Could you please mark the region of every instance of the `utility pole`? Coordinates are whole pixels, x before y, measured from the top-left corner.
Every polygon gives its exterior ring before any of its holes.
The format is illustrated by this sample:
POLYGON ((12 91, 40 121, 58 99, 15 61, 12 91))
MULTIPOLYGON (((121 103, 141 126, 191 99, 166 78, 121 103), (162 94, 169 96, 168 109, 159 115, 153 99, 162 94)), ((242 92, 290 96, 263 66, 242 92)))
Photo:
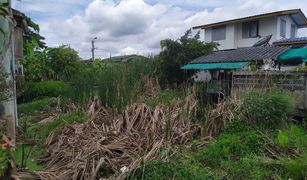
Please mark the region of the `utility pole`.
POLYGON ((96 37, 92 39, 92 51, 91 49, 92 53, 92 61, 95 61, 95 54, 94 56, 95 50, 95 44, 94 44, 96 39, 99 39, 96 37))

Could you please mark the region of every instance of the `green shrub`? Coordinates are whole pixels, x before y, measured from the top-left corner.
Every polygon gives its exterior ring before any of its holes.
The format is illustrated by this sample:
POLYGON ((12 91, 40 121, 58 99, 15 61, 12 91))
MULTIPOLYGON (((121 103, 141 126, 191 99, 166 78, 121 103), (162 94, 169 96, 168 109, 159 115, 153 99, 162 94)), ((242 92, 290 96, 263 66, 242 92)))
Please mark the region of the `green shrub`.
POLYGON ((295 105, 295 100, 293 96, 278 89, 274 89, 270 91, 256 90, 252 90, 247 93, 246 94, 243 99, 243 104, 242 102, 241 109, 243 114, 248 121, 256 125, 274 129, 286 124, 286 123, 291 117, 294 111, 295 105))
POLYGON ((0 178, 4 176, 6 172, 9 167, 10 163, 8 156, 8 155, 2 148, 1 146, 0 148, 0 178))
POLYGON ((202 161, 212 167, 220 167, 222 160, 239 160, 243 157, 248 156, 252 154, 259 154, 263 152, 265 143, 263 137, 256 131, 246 122, 242 121, 238 119, 234 119, 229 123, 228 123, 226 127, 222 132, 222 134, 217 141, 217 142, 209 144, 207 148, 199 155, 203 156, 202 161))
POLYGON ((224 135, 228 134, 231 135, 236 134, 245 133, 254 129, 247 121, 242 120, 238 118, 234 118, 228 123, 227 123, 226 127, 222 130, 222 134, 224 135))
POLYGON ((132 179, 163 180, 174 179, 183 180, 187 179, 204 180, 210 179, 210 177, 208 171, 199 163, 195 161, 187 160, 183 161, 173 160, 169 162, 156 161, 150 162, 140 167, 127 178, 128 179, 132 179))
POLYGON ((57 99, 55 98, 44 98, 42 99, 36 100, 32 102, 28 103, 20 104, 18 106, 18 113, 23 114, 28 114, 26 115, 32 114, 36 112, 47 111, 49 111, 56 106, 57 102, 57 99))
POLYGON ((19 99, 20 102, 28 102, 38 98, 45 97, 50 97, 67 96, 72 90, 71 86, 63 82, 59 81, 47 81, 43 82, 28 82, 27 88, 19 99))
POLYGON ((215 144, 219 147, 221 155, 225 157, 237 159, 237 158, 242 157, 249 154, 257 154, 261 152, 263 147, 262 144, 263 141, 261 137, 258 133, 254 131, 249 131, 251 132, 242 133, 235 135, 223 135, 219 138, 217 143, 215 144))

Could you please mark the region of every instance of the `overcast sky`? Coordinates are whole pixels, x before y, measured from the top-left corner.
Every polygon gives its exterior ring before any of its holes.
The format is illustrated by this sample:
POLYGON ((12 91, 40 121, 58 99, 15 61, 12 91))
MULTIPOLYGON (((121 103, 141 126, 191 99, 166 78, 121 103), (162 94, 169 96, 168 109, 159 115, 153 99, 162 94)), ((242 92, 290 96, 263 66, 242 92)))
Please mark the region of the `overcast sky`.
MULTIPOLYGON (((299 8, 307 15, 307 1, 297 0, 201 0, 20 0, 22 1, 13 0, 13 7, 23 12, 41 26, 41 33, 46 39, 48 46, 57 46, 63 44, 67 44, 76 49, 81 57, 86 58, 91 58, 91 38, 98 37, 96 44, 97 48, 96 55, 99 57, 105 57, 117 55, 133 54, 134 53, 146 55, 159 53, 160 47, 160 40, 167 38, 175 39, 179 37, 188 29, 194 26, 235 18, 280 10, 299 8)), ((299 32, 299 36, 307 36, 307 27, 299 32)))

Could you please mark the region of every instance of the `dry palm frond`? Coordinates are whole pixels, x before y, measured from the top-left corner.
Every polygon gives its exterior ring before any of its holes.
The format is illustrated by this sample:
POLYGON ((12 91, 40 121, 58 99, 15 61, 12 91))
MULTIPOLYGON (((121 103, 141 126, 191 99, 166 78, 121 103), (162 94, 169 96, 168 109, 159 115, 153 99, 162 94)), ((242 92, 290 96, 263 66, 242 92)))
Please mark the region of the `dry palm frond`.
POLYGON ((161 148, 169 149, 172 144, 184 144, 191 140, 200 130, 200 125, 194 124, 189 120, 196 112, 196 105, 195 100, 192 95, 186 99, 186 103, 175 101, 170 107, 164 106, 158 106, 152 109, 145 104, 134 104, 126 108, 121 115, 112 116, 113 112, 101 106, 98 100, 96 100, 87 106, 83 110, 88 113, 91 117, 105 119, 102 121, 93 121, 77 125, 68 125, 61 130, 58 134, 52 134, 46 139, 47 153, 44 160, 47 164, 45 170, 36 174, 42 179, 86 179, 109 178, 118 178, 123 179, 127 172, 121 170, 124 166, 130 171, 138 167, 140 163, 158 158, 158 153, 161 148))
POLYGON ((208 111, 207 115, 206 113, 206 118, 205 127, 206 127, 205 131, 206 135, 215 137, 215 136, 219 135, 221 131, 226 125, 230 120, 234 118, 234 116, 233 112, 234 112, 238 111, 239 103, 233 99, 228 99, 218 103, 212 111, 208 111))

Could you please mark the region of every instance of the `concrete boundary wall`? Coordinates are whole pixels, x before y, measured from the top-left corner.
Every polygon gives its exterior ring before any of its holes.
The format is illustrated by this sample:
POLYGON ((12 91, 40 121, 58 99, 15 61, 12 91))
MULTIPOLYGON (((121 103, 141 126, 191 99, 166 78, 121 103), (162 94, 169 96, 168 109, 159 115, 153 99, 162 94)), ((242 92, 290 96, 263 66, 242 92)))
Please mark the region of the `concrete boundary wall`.
POLYGON ((307 72, 301 71, 291 71, 287 72, 271 71, 265 72, 234 72, 232 80, 232 95, 237 96, 241 95, 249 89, 258 88, 262 89, 266 89, 276 87, 292 92, 297 96, 298 102, 297 107, 298 109, 307 110, 307 72))

